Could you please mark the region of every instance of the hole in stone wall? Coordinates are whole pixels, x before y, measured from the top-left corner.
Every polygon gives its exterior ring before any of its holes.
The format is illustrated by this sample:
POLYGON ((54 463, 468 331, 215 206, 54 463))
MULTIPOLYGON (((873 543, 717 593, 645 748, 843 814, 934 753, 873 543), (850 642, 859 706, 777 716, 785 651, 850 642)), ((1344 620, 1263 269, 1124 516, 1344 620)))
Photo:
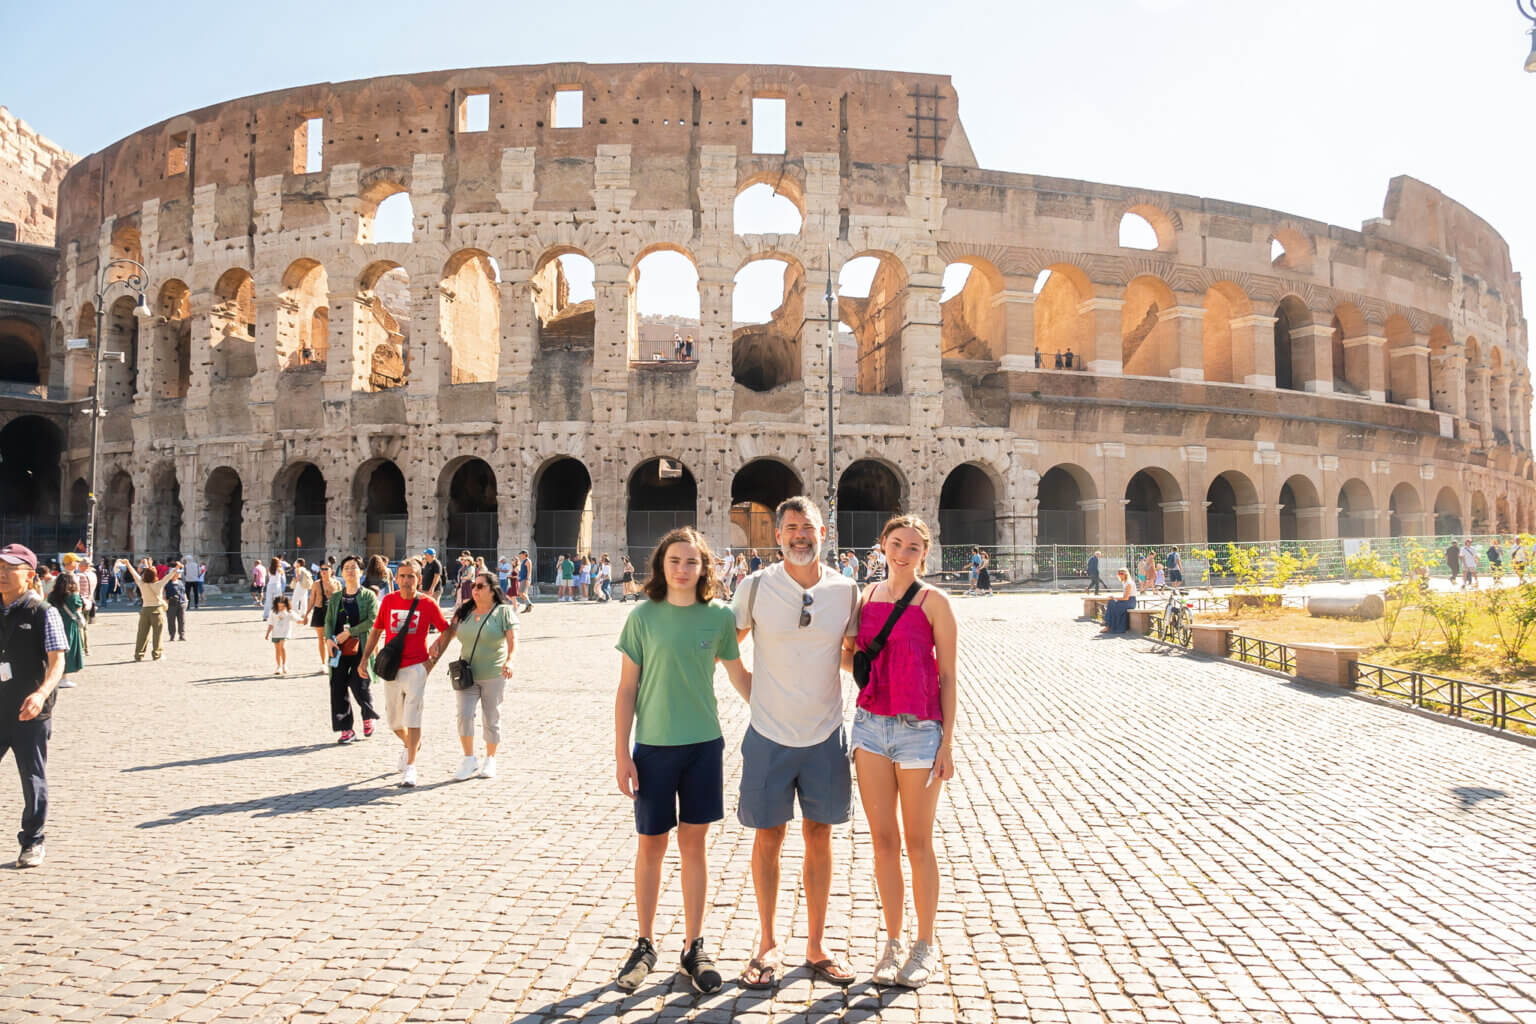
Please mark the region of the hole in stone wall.
POLYGON ((181 132, 170 135, 167 155, 166 172, 167 177, 183 174, 188 170, 189 158, 189 136, 187 132, 181 132))
POLYGON ((581 128, 583 124, 583 106, 584 96, 582 90, 579 86, 557 88, 553 102, 552 121, 555 128, 581 128))
POLYGON ((781 154, 786 152, 786 100, 782 98, 754 97, 752 101, 752 152, 760 154, 781 154))
POLYGON ((460 102, 457 119, 457 130, 461 133, 470 133, 485 132, 489 130, 490 97, 488 91, 473 91, 465 94, 460 102))
POLYGON ((631 359, 652 361, 679 357, 697 358, 701 335, 697 268, 687 256, 674 250, 658 250, 647 255, 637 262, 631 278, 630 307, 631 359), (678 353, 675 342, 680 335, 685 345, 692 338, 692 350, 678 353))
POLYGON ((376 243, 412 243, 414 235, 414 214, 409 192, 397 192, 382 200, 378 205, 373 220, 372 241, 376 243))
POLYGON ((1127 213, 1122 217, 1119 227, 1119 247, 1143 250, 1157 250, 1159 246, 1156 231, 1147 219, 1135 213, 1127 213))
POLYGON ((777 234, 798 235, 802 230, 803 218, 797 205, 785 195, 778 193, 767 183, 759 182, 742 190, 736 198, 733 209, 734 232, 738 235, 759 234, 777 234))
POLYGON ((319 116, 306 116, 295 129, 293 144, 294 173, 315 173, 323 170, 324 119, 319 116))
POLYGON ((785 383, 801 379, 801 347, 804 322, 805 284, 803 271, 797 266, 776 258, 750 262, 736 274, 732 297, 732 371, 735 382, 755 391, 768 391, 785 383))

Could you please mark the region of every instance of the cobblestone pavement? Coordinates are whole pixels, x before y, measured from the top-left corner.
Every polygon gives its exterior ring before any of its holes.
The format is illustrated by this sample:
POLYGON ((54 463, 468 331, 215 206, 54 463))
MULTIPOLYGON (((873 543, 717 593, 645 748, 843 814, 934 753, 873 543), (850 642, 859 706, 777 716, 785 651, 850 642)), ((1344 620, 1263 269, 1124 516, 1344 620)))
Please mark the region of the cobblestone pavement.
MULTIPOLYGON (((127 664, 133 617, 107 613, 96 627, 93 664, 58 702, 50 769, 53 800, 45 868, 0 871, 0 1020, 362 1021, 602 1019, 981 1021, 1536 1021, 1536 749, 1125 639, 1099 640, 1070 597, 1005 597, 960 601, 962 695, 956 778, 941 804, 938 841, 944 882, 939 925, 947 977, 919 991, 831 988, 795 968, 772 997, 733 985, 756 934, 749 878, 750 835, 733 822, 744 708, 719 678, 727 731, 728 821, 713 833, 708 934, 729 983, 717 996, 696 999, 674 971, 683 927, 675 858, 669 861, 657 929, 661 963, 640 992, 624 998, 608 982, 631 941, 632 821, 611 772, 612 643, 626 608, 543 605, 526 618, 500 779, 457 783, 451 691, 441 674, 431 684, 420 789, 395 788, 396 741, 386 735, 342 749, 332 743, 322 676, 275 678, 257 614, 240 607, 192 613, 193 641, 171 645, 164 663, 127 664)), ((874 963, 879 915, 862 818, 836 831, 832 935, 865 979, 874 963)), ((805 918, 794 894, 800 850, 792 830, 780 910, 795 922, 786 961, 799 963, 805 918)), ((0 774, 0 817, 9 831, 19 814, 19 791, 8 764, 0 774)), ((297 644, 293 663, 313 667, 317 651, 297 644)))

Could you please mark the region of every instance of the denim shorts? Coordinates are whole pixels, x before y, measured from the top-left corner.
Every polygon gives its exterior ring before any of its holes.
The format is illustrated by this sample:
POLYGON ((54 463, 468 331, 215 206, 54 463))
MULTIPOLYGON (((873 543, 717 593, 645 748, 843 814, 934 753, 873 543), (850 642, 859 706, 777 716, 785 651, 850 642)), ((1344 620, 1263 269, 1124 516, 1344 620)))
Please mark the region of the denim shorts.
POLYGON ((884 716, 858 709, 853 722, 850 741, 850 751, 861 749, 888 759, 902 769, 930 769, 937 755, 943 734, 942 722, 921 719, 911 715, 884 716))

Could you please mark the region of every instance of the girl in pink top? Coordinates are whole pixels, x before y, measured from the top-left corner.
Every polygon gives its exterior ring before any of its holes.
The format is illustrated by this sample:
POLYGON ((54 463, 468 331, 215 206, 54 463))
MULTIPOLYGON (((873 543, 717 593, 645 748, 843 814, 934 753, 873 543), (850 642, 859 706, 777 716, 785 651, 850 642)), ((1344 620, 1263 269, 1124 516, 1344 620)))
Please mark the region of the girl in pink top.
POLYGON ((866 648, 885 625, 899 600, 915 582, 920 589, 893 625, 885 646, 871 666, 869 683, 860 694, 850 739, 862 802, 873 841, 876 877, 888 938, 873 975, 875 984, 919 987, 937 972, 940 960, 934 945, 934 928, 939 892, 939 874, 932 842, 932 826, 943 783, 954 775, 952 744, 956 710, 956 621, 947 594, 916 579, 931 547, 929 530, 918 516, 894 516, 883 528, 880 541, 889 577, 864 589, 857 637, 845 643, 844 668, 851 668, 853 651, 866 648), (903 961, 902 925, 904 890, 901 857, 903 833, 911 867, 917 938, 903 961))

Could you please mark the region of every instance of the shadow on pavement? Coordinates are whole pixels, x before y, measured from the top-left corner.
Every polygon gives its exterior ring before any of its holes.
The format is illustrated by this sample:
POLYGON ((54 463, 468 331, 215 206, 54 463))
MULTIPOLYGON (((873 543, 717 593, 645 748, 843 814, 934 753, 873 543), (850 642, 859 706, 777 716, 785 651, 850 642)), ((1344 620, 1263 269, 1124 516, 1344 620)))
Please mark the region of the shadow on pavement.
POLYGON ((125 773, 184 767, 195 767, 239 761, 311 753, 332 748, 337 745, 333 742, 300 746, 214 755, 201 758, 139 766, 122 769, 125 773))
MULTIPOLYGON (((658 1018, 687 1017, 692 1009, 706 1013, 727 1010, 732 1018, 744 1011, 754 1014, 769 1014, 781 989, 812 972, 803 965, 785 970, 778 989, 754 990, 744 988, 724 969, 725 983, 719 992, 705 997, 693 991, 686 975, 659 962, 650 977, 658 979, 621 998, 594 1003, 605 994, 617 992, 611 983, 521 1011, 510 1019, 517 1022, 554 1022, 574 1019, 578 1013, 581 1020, 629 1019, 658 997, 667 997, 658 1018)), ((915 990, 897 988, 881 989, 866 981, 857 982, 845 989, 833 987, 818 988, 816 996, 808 1004, 794 999, 795 1018, 813 1024, 841 1019, 848 1010, 859 1010, 877 1017, 882 1010, 903 1001, 915 1001, 915 990)), ((613 965, 616 972, 622 961, 616 960, 613 965)))
MULTIPOLYGON (((353 788, 354 782, 295 793, 276 794, 222 804, 209 804, 173 812, 171 817, 139 823, 135 828, 148 829, 177 824, 208 816, 256 812, 255 817, 269 817, 304 812, 324 807, 343 808, 361 806, 388 797, 403 795, 407 792, 393 783, 371 788, 353 788)), ((415 787, 417 793, 453 784, 450 779, 415 787)), ((357 786, 395 777, 393 772, 360 781, 357 786)))
POLYGON ((1463 810, 1469 810, 1481 801, 1507 798, 1508 794, 1504 791, 1485 787, 1462 786, 1453 788, 1452 792, 1457 798, 1463 810))

